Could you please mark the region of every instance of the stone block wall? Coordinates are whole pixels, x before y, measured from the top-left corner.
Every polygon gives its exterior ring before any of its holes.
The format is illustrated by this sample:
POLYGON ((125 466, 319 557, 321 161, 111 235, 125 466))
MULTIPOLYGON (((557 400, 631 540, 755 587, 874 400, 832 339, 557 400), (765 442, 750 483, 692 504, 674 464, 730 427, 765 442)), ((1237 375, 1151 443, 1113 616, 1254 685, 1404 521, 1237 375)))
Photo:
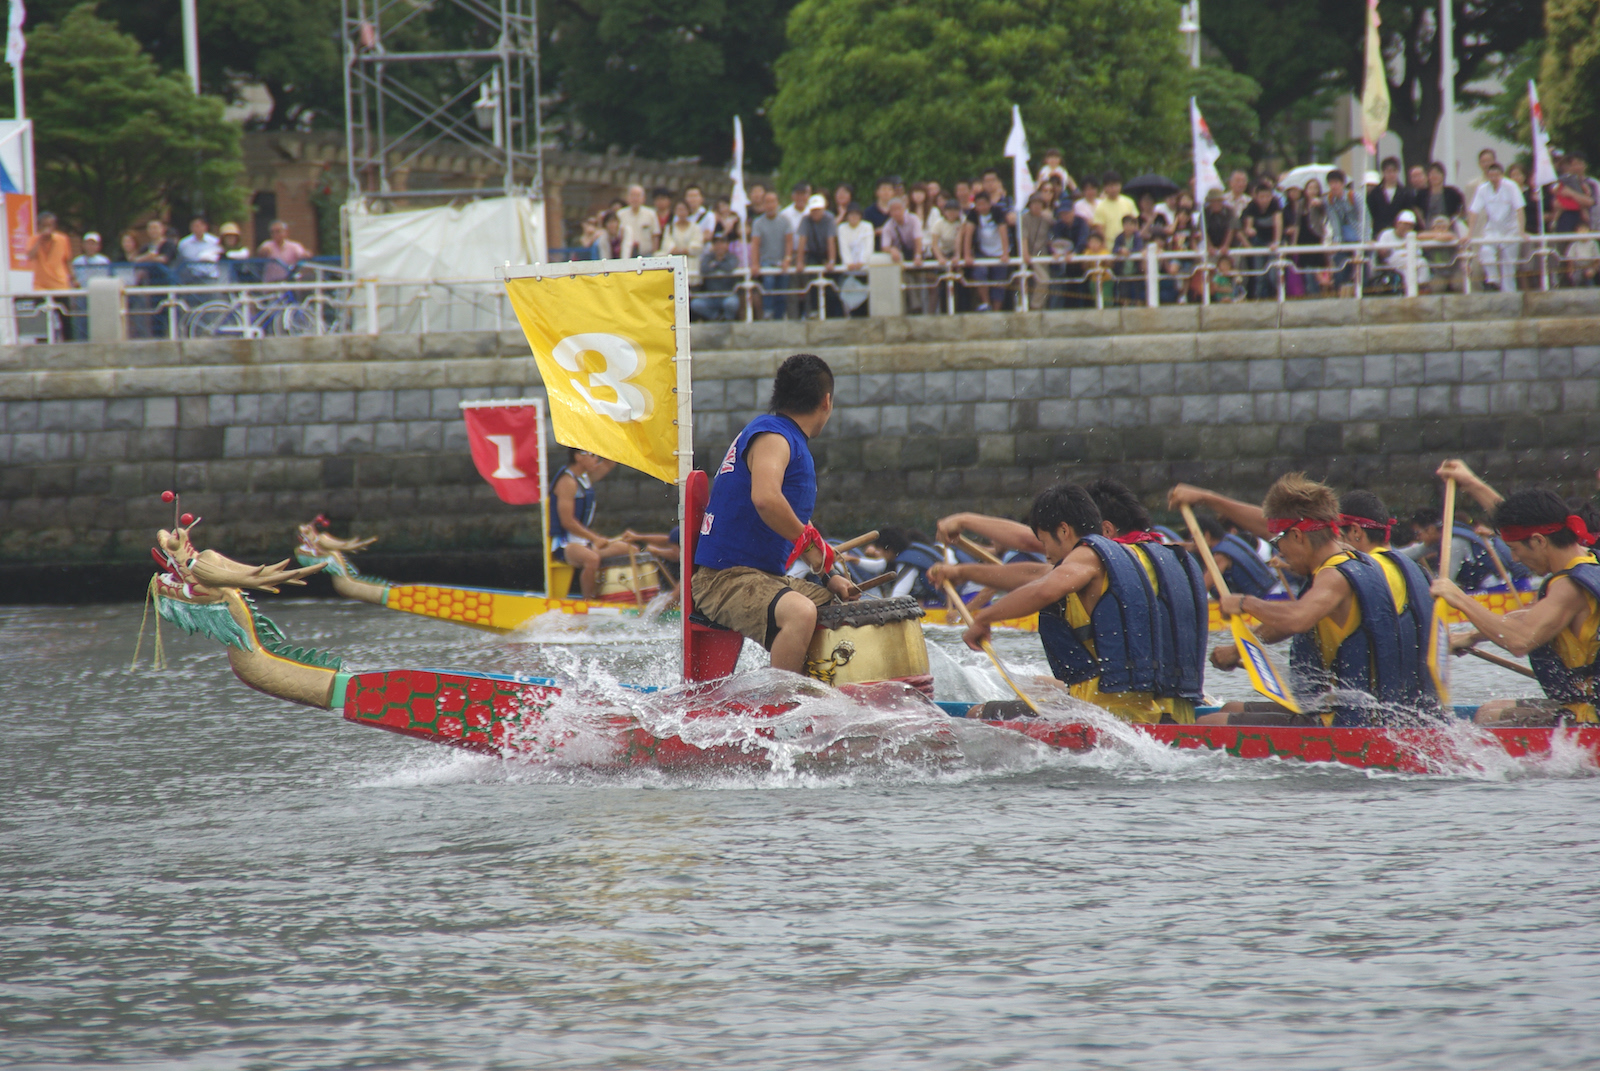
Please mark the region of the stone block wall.
MULTIPOLYGON (((1342 487, 1372 487, 1400 511, 1432 498, 1437 460, 1457 454, 1506 486, 1541 480, 1588 493, 1600 462, 1600 291, 1558 293, 1071 312, 695 326, 696 462, 709 468, 735 432, 763 406, 777 362, 791 352, 816 351, 836 369, 836 416, 814 446, 821 471, 820 523, 847 532, 895 521, 925 525, 954 508, 1018 515, 1036 491, 1059 479, 1117 474, 1157 507, 1173 481, 1198 482, 1252 499, 1280 472, 1301 467, 1342 487)), ((125 563, 136 596, 154 528, 172 521, 158 494, 171 486, 184 492, 184 508, 205 518, 206 542, 237 558, 259 560, 289 553, 294 525, 322 512, 341 530, 379 536, 387 553, 488 555, 537 545, 538 510, 502 504, 473 470, 457 405, 462 399, 540 394, 536 368, 519 334, 472 334, 18 347, 0 351, 0 572, 52 563, 125 563)), ((603 484, 599 527, 670 526, 674 490, 621 469, 603 484)))

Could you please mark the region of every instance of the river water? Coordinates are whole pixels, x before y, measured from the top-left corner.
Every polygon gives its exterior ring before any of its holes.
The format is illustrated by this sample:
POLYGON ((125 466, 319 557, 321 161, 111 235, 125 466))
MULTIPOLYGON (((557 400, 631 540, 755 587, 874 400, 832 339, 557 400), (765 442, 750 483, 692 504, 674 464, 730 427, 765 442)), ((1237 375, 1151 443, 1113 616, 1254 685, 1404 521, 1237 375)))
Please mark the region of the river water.
MULTIPOLYGON (((1013 733, 955 721, 887 719, 897 746, 818 768, 787 760, 772 772, 682 776, 644 769, 612 776, 567 763, 541 767, 457 753, 256 695, 233 680, 219 646, 164 630, 171 669, 129 671, 138 607, 0 609, 0 1065, 24 1067, 259 1068, 1261 1068, 1592 1068, 1600 1064, 1600 852, 1589 826, 1600 798, 1595 769, 1571 756, 1523 763, 1494 758, 1426 778, 1173 751, 1131 740, 1083 755, 1044 752, 1013 733)), ((352 604, 279 601, 265 607, 295 641, 338 651, 352 668, 417 665, 560 674, 599 689, 613 680, 666 684, 675 663, 675 631, 634 622, 582 632, 555 620, 508 639, 352 604)), ((1001 696, 998 683, 951 630, 929 629, 941 697, 1001 696)), ((1459 701, 1527 693, 1526 681, 1471 660, 1456 666, 1459 701)), ((1018 668, 1043 669, 1036 638, 1011 633, 998 646, 1018 668)), ((835 695, 802 695, 819 717, 874 718, 835 695)), ((1214 694, 1243 698, 1241 678, 1211 674, 1214 694)))

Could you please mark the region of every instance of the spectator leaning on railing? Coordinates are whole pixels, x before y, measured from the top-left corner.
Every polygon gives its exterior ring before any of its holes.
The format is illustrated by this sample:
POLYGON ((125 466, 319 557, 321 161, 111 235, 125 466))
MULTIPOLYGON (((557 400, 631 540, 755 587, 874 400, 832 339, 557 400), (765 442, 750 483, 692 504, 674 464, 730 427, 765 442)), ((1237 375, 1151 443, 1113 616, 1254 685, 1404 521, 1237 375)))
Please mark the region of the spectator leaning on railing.
POLYGON ((276 220, 269 225, 269 239, 261 244, 257 254, 268 260, 262 278, 264 283, 281 282, 291 278, 300 262, 309 259, 309 254, 305 247, 289 238, 289 227, 283 220, 276 220))
POLYGON ((765 194, 762 213, 753 219, 751 226, 751 261, 758 271, 763 295, 762 307, 766 319, 783 319, 787 297, 776 292, 787 288, 785 275, 792 255, 794 238, 792 229, 779 210, 779 197, 777 191, 770 191, 765 194))
POLYGON ((223 255, 223 248, 218 239, 209 233, 209 222, 203 214, 197 214, 189 222, 190 233, 178 243, 179 277, 181 282, 195 284, 215 284, 219 278, 219 262, 223 255))
POLYGON ((1009 274, 1010 238, 1004 209, 993 205, 989 192, 980 189, 973 196, 973 208, 967 214, 962 234, 962 259, 970 270, 973 289, 978 303, 977 311, 986 311, 1001 304, 1000 298, 992 298, 990 282, 1001 282, 1001 297, 1009 274), (976 264, 977 259, 998 260, 999 264, 976 264))
POLYGON ((703 283, 701 295, 691 298, 691 312, 697 317, 707 320, 728 320, 736 317, 740 307, 740 297, 735 290, 741 265, 738 257, 731 253, 726 233, 717 233, 712 237, 709 248, 699 262, 699 273, 703 283))
POLYGON ((1497 162, 1490 162, 1486 169, 1486 180, 1476 189, 1470 209, 1473 228, 1481 232, 1484 241, 1479 250, 1484 272, 1484 284, 1488 289, 1511 293, 1517 290, 1516 272, 1519 246, 1526 229, 1524 193, 1505 179, 1502 166, 1497 162))

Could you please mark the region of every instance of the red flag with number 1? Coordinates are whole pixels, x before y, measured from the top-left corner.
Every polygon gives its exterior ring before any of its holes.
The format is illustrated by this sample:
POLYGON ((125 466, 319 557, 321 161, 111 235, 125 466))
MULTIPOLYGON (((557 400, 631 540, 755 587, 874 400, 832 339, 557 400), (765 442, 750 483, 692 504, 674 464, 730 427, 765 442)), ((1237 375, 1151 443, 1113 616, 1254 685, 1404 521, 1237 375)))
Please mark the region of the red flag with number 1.
POLYGON ((470 450, 477 470, 504 502, 519 505, 537 503, 543 498, 545 478, 542 463, 543 406, 537 398, 504 401, 462 402, 461 406, 468 433, 470 450))

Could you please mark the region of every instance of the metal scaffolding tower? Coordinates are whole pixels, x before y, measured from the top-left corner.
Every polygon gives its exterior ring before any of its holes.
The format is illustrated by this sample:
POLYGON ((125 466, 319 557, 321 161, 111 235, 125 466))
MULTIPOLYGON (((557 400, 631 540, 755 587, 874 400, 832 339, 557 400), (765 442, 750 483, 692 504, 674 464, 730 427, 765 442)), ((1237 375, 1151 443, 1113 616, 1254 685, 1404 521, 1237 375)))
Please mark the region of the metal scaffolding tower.
POLYGON ((524 196, 542 200, 542 133, 538 103, 539 63, 536 0, 341 0, 348 177, 351 198, 524 196), (466 189, 422 188, 396 189, 393 180, 425 154, 443 145, 466 149, 488 161, 500 182, 466 189), (404 51, 406 42, 427 41, 431 33, 447 32, 466 47, 459 50, 404 51))

